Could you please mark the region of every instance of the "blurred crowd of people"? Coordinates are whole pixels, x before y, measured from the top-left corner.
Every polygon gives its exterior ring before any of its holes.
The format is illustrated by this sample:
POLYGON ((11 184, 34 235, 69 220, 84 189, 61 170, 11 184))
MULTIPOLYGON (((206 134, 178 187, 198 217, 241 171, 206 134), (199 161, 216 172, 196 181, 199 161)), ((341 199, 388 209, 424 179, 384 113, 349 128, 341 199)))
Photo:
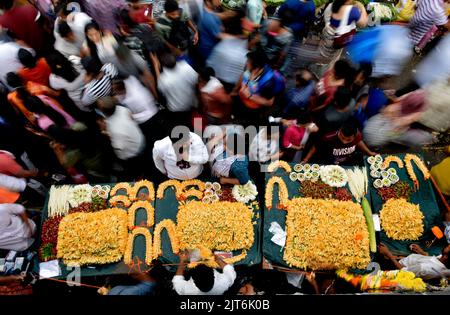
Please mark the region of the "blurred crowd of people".
MULTIPOLYGON (((0 249, 26 250, 35 231, 35 223, 25 215, 25 204, 41 206, 50 185, 56 183, 103 183, 149 179, 156 183, 169 179, 215 178, 223 184, 245 184, 252 179, 258 186, 264 181, 261 167, 277 159, 293 162, 351 165, 362 164, 362 155, 376 155, 390 145, 419 148, 436 141, 436 132, 446 132, 450 126, 450 41, 448 17, 442 0, 419 0, 415 14, 409 24, 367 27, 369 16, 361 2, 346 0, 333 0, 320 11, 311 0, 288 0, 275 10, 260 0, 249 0, 246 6, 235 10, 223 9, 220 0, 166 0, 162 3, 139 0, 38 0, 32 1, 0 0, 0 135, 0 229, 10 229, 8 234, 0 233, 0 249), (295 53, 315 32, 320 38, 313 61, 297 60, 295 53), (422 59, 404 83, 405 69, 418 53, 422 59), (257 128, 252 137, 246 136, 246 127, 257 128), (398 90, 392 83, 401 80, 404 84, 398 90), (236 150, 240 143, 244 143, 244 150, 236 150)), ((177 293, 225 292, 234 282, 236 274, 224 265, 224 272, 218 275, 209 270, 197 270, 190 282, 178 277, 183 275, 181 270, 172 281, 177 293)), ((444 187, 450 169, 447 162, 436 175, 444 187)))

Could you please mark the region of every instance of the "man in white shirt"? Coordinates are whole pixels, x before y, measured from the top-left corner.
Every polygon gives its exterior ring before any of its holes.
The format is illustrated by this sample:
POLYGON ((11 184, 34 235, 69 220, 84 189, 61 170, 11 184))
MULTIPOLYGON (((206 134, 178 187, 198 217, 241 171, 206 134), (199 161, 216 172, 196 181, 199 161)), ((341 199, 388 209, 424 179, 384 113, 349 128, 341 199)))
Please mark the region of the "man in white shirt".
POLYGON ((55 20, 54 29, 55 44, 54 45, 55 49, 59 51, 68 58, 71 55, 75 55, 79 56, 84 43, 86 39, 85 36, 85 26, 92 21, 92 18, 83 12, 73 12, 67 9, 67 4, 65 3, 60 9, 58 13, 58 18, 55 20))
POLYGON ((15 73, 24 66, 21 63, 18 58, 18 52, 21 48, 26 49, 34 54, 34 50, 30 48, 26 48, 21 46, 15 42, 0 42, 0 80, 6 87, 11 88, 7 83, 6 76, 9 72, 15 73))
POLYGON ((156 58, 152 58, 153 62, 155 66, 158 84, 158 88, 165 97, 167 101, 167 107, 170 112, 188 112, 198 106, 196 92, 196 88, 198 81, 198 74, 186 61, 182 60, 177 62, 175 56, 171 54, 167 54, 162 57, 163 72, 159 74, 159 63, 156 58))
POLYGON ((204 164, 208 162, 208 151, 200 136, 189 131, 189 137, 179 139, 169 136, 161 140, 155 142, 153 149, 153 158, 155 165, 159 171, 171 179, 184 180, 194 179, 202 173, 204 164))
POLYGON ((17 204, 0 204, 0 249, 19 251, 23 251, 29 248, 35 240, 32 237, 36 231, 36 226, 34 222, 27 217, 24 206, 17 204))
POLYGON ((105 130, 110 138, 112 147, 117 157, 124 161, 137 157, 142 153, 145 147, 145 138, 138 125, 133 119, 130 110, 123 106, 118 106, 118 101, 113 97, 104 97, 97 100, 97 107, 104 116, 105 130))
POLYGON ((190 271, 191 277, 189 280, 185 280, 184 276, 185 266, 189 256, 184 252, 180 252, 179 256, 180 258, 180 264, 177 270, 176 274, 172 280, 173 286, 176 292, 180 295, 222 295, 232 286, 237 276, 233 266, 224 262, 219 256, 215 255, 216 262, 217 262, 222 270, 222 272, 213 269, 202 264, 201 264, 190 271))
POLYGON ((398 261, 384 244, 380 244, 379 249, 380 253, 391 260, 397 268, 412 272, 418 277, 425 279, 423 280, 437 279, 450 276, 450 261, 449 257, 450 253, 450 244, 442 250, 442 255, 438 256, 430 256, 425 252, 416 244, 411 245, 411 250, 418 254, 412 254, 398 261))

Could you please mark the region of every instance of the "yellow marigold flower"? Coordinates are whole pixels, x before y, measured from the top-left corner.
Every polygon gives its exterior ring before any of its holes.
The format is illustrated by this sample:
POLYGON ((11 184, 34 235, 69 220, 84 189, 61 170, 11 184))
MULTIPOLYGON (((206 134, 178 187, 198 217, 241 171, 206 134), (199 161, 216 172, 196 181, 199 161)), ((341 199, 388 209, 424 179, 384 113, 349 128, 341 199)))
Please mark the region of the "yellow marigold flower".
POLYGON ((132 189, 130 184, 126 182, 120 182, 122 183, 118 183, 111 189, 110 193, 110 197, 112 197, 116 195, 119 190, 125 190, 126 194, 126 195, 130 195, 130 193, 132 189))
POLYGON ((179 242, 178 238, 176 234, 176 225, 172 220, 166 219, 157 224, 154 231, 153 252, 154 257, 156 258, 162 255, 161 240, 161 234, 163 229, 166 229, 167 233, 168 233, 172 248, 172 252, 176 255, 179 251, 179 242))
POLYGON ((410 178, 413 182, 414 186, 417 190, 419 187, 419 183, 416 176, 411 162, 414 161, 417 166, 422 173, 423 173, 424 179, 425 180, 429 179, 431 175, 425 164, 417 155, 413 154, 406 154, 405 157, 405 163, 407 172, 410 178))
POLYGON ((164 197, 164 193, 167 188, 171 186, 176 190, 176 194, 177 198, 182 194, 182 190, 181 183, 177 180, 169 180, 160 184, 157 191, 157 196, 155 196, 159 199, 163 199, 164 197))
POLYGON ((125 264, 129 265, 133 262, 133 257, 134 241, 137 235, 142 235, 145 237, 146 243, 146 248, 145 263, 150 266, 152 259, 153 261, 152 250, 152 237, 150 232, 147 228, 141 227, 137 227, 132 230, 132 232, 128 235, 128 239, 124 259, 125 264))
POLYGON ((125 252, 127 241, 127 212, 118 208, 113 208, 92 213, 78 213, 70 214, 62 219, 59 227, 57 249, 58 254, 57 257, 63 259, 64 263, 68 265, 105 264, 116 262, 121 260, 125 252))
POLYGON ((370 262, 369 237, 366 222, 360 205, 350 201, 344 201, 302 198, 295 198, 287 203, 286 230, 287 234, 286 245, 283 257, 287 264, 301 269, 322 270, 329 270, 355 268, 365 269, 370 262))
POLYGON ((424 216, 420 210, 419 205, 415 205, 408 202, 404 199, 389 199, 383 206, 382 210, 380 212, 380 219, 382 227, 388 237, 394 240, 416 240, 423 234, 424 230, 423 220, 424 216))
POLYGON ((204 191, 206 188, 206 184, 200 180, 196 179, 192 179, 194 180, 187 180, 182 182, 180 188, 181 186, 181 191, 184 191, 188 189, 186 188, 193 186, 197 187, 197 190, 200 191, 204 191))
POLYGON ((142 188, 146 188, 148 192, 148 196, 147 200, 149 201, 153 201, 155 197, 155 192, 153 183, 147 180, 143 180, 136 182, 130 192, 130 198, 132 201, 136 201, 140 200, 139 197, 139 190, 142 188))
POLYGON ((280 167, 284 169, 287 173, 291 173, 292 172, 292 168, 291 167, 287 162, 279 160, 272 162, 268 167, 268 172, 273 172, 280 167))
POLYGON ((390 155, 386 157, 383 162, 383 168, 387 169, 389 167, 390 163, 395 162, 398 166, 399 168, 403 168, 404 166, 404 164, 402 160, 397 156, 393 155, 390 155))
POLYGON ((286 185, 284 181, 281 177, 275 176, 270 178, 266 186, 265 197, 265 202, 266 206, 269 210, 272 209, 273 193, 274 185, 278 183, 279 191, 279 197, 280 207, 283 207, 289 201, 288 190, 286 185))
POLYGON ((136 211, 141 208, 145 209, 146 213, 147 220, 146 227, 150 227, 154 225, 154 215, 155 211, 153 207, 150 202, 146 201, 140 201, 133 203, 133 205, 129 208, 128 213, 128 227, 131 231, 136 225, 135 219, 136 217, 136 211))
POLYGON ((109 203, 112 207, 116 207, 120 204, 121 204, 126 208, 127 208, 131 205, 131 201, 129 200, 128 196, 122 195, 117 195, 109 199, 109 203))

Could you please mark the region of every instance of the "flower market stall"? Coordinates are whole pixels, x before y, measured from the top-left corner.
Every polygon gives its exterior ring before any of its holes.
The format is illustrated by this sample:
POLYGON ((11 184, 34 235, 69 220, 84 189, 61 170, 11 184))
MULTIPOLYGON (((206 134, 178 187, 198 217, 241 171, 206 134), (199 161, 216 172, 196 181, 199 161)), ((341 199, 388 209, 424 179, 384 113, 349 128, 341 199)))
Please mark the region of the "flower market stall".
POLYGON ((315 164, 291 164, 281 162, 268 169, 274 172, 266 174, 266 183, 264 217, 263 255, 272 265, 303 270, 333 271, 341 268, 365 270, 371 261, 371 253, 376 251, 375 235, 369 203, 366 198, 368 197, 366 172, 360 168, 345 168, 338 166, 327 166, 315 164))
POLYGON ((260 215, 256 187, 251 183, 227 188, 215 183, 194 180, 181 182, 174 180, 165 181, 156 189, 150 181, 145 180, 135 183, 121 183, 106 185, 52 186, 44 211, 39 260, 45 262, 57 259, 61 270, 60 276, 65 276, 73 271, 72 266, 81 266, 81 276, 89 276, 127 273, 131 271, 146 270, 154 259, 160 259, 166 264, 175 268, 178 261, 177 254, 179 250, 198 250, 199 254, 198 261, 191 263, 190 268, 201 262, 215 267, 213 252, 219 250, 227 263, 248 264, 260 263, 260 215))
POLYGON ((369 171, 369 187, 371 194, 373 211, 380 214, 381 228, 380 241, 384 243, 394 252, 398 255, 407 255, 411 253, 409 246, 414 243, 418 244, 430 254, 437 255, 441 253, 442 245, 435 241, 429 248, 428 245, 436 238, 432 231, 433 227, 443 228, 442 219, 430 178, 430 174, 422 157, 415 154, 396 154, 379 156, 365 159, 366 166, 369 171))

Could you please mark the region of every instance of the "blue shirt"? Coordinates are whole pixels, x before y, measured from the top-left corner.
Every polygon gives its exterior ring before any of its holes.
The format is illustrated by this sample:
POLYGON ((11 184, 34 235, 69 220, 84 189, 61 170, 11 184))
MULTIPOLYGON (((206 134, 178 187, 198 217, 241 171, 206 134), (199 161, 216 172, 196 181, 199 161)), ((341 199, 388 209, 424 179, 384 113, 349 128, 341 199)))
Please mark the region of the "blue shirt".
POLYGON ((309 84, 303 87, 290 89, 287 91, 285 96, 286 100, 286 106, 284 110, 284 114, 288 113, 293 109, 303 109, 307 106, 311 96, 314 91, 315 86, 315 82, 311 81, 309 84))
POLYGON ((361 129, 364 128, 368 119, 378 114, 382 108, 388 104, 388 99, 384 93, 384 91, 378 88, 370 88, 369 91, 367 103, 364 111, 362 111, 361 107, 352 115, 356 118, 359 123, 361 129))
POLYGON ((201 56, 206 60, 211 53, 214 47, 219 41, 218 35, 222 32, 222 23, 219 17, 213 13, 209 12, 204 7, 202 18, 199 27, 199 39, 198 50, 201 56))
POLYGON ((278 15, 281 16, 282 12, 286 11, 288 9, 292 11, 295 17, 295 21, 287 25, 293 32, 296 37, 302 37, 306 34, 303 33, 305 28, 305 23, 314 21, 315 17, 315 3, 311 0, 302 1, 298 0, 286 0, 280 7, 278 11, 278 15))
POLYGON ((136 285, 126 286, 116 286, 111 289, 108 294, 109 295, 152 295, 154 292, 156 286, 156 282, 141 282, 136 285))

